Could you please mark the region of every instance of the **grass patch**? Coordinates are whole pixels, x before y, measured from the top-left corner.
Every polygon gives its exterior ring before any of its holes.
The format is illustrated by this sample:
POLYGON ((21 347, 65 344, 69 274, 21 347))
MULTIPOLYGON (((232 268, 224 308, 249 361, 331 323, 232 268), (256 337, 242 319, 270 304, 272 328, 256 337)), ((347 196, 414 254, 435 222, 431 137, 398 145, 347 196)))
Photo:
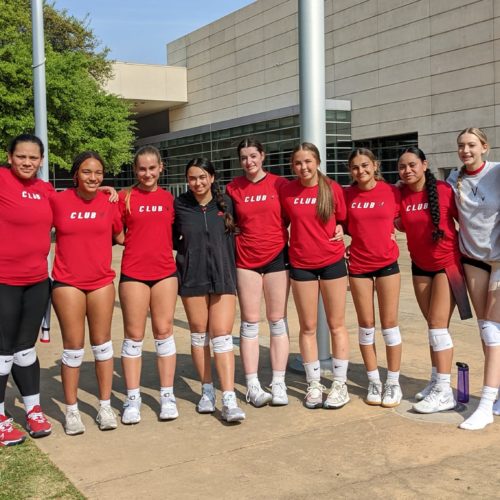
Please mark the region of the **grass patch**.
POLYGON ((9 447, 0 447, 0 500, 27 499, 81 499, 85 498, 70 482, 66 477, 34 443, 32 439, 28 438, 23 444, 9 447))

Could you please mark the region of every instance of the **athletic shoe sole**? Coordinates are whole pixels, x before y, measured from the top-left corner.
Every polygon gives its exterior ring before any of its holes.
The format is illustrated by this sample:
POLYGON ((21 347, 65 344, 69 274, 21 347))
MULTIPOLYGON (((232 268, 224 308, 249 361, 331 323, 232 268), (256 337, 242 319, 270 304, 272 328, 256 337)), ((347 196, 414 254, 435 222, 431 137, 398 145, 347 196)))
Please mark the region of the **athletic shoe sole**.
POLYGON ((422 414, 429 414, 452 410, 456 407, 456 403, 454 402, 448 405, 438 409, 428 409, 430 410, 424 409, 418 409, 416 406, 418 405, 413 405, 412 408, 415 412, 422 414))
POLYGON ((323 406, 326 409, 339 409, 343 407, 350 402, 350 399, 348 399, 348 400, 340 404, 334 403, 336 404, 327 403, 326 400, 323 406))
POLYGON ((26 428, 29 434, 32 438, 39 438, 47 436, 51 434, 52 430, 52 429, 42 431, 34 432, 27 426, 26 428))

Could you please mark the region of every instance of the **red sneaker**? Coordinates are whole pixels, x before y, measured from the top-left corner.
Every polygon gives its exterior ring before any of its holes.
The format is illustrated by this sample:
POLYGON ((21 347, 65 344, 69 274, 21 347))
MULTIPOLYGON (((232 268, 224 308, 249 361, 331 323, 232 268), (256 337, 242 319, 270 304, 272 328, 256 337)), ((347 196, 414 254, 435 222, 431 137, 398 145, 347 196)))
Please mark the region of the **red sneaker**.
POLYGON ((5 446, 10 446, 23 443, 26 438, 26 434, 16 428, 12 424, 12 418, 8 418, 4 415, 0 414, 0 447, 5 446))
POLYGON ((46 418, 42 411, 41 407, 37 404, 26 416, 27 425, 26 426, 29 433, 31 437, 36 438, 47 436, 51 433, 52 427, 50 423, 46 418))

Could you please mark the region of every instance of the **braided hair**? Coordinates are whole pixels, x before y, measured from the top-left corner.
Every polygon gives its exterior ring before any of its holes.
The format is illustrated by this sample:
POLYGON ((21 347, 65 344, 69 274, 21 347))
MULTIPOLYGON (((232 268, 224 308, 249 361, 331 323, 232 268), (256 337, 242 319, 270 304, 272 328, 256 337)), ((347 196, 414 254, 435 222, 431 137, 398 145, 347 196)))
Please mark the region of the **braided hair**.
MULTIPOLYGON (((214 181, 212 188, 213 195, 214 195, 217 208, 224 214, 225 233, 235 233, 235 224, 233 216, 229 211, 221 189, 217 181, 214 181)), ((207 172, 211 176, 216 180, 216 172, 212 163, 206 158, 196 158, 191 160, 190 160, 186 166, 185 171, 186 177, 190 167, 197 167, 207 172)))
MULTIPOLYGON (((425 188, 427 192, 431 220, 434 227, 432 234, 433 241, 436 242, 444 237, 444 231, 440 227, 440 220, 441 216, 440 213, 439 196, 437 190, 436 178, 429 168, 424 172, 425 178, 425 188)), ((400 156, 406 153, 411 153, 418 157, 423 162, 427 161, 425 154, 419 147, 409 147, 402 152, 400 156)))

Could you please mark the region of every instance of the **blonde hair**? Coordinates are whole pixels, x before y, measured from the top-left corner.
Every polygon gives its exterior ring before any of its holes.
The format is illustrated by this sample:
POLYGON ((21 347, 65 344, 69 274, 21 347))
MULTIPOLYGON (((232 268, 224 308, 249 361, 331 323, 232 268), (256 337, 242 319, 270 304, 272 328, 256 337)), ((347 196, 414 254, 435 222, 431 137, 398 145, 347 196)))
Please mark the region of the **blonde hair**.
MULTIPOLYGON (((160 152, 156 147, 149 145, 142 147, 138 149, 134 157, 133 163, 134 171, 137 167, 137 162, 140 157, 148 154, 154 156, 160 166, 162 162, 160 152)), ((137 187, 140 183, 137 181, 126 189, 125 201, 126 211, 131 214, 130 202, 133 188, 137 187)))
MULTIPOLYGON (((317 171, 318 179, 318 196, 316 208, 316 214, 320 221, 324 223, 328 222, 334 212, 335 204, 331 187, 331 180, 318 169, 317 171)), ((294 148, 291 155, 291 159, 292 165, 295 154, 299 151, 308 151, 313 155, 319 164, 321 163, 319 150, 313 143, 303 142, 294 148)))
MULTIPOLYGON (((466 134, 470 134, 476 136, 484 147, 488 148, 488 141, 486 133, 482 129, 475 127, 469 127, 464 129, 458 134, 457 139, 457 143, 462 135, 466 134)), ((463 203, 462 202, 462 198, 461 189, 464 175, 466 168, 463 164, 459 171, 457 179, 456 186, 459 204, 463 203)))

